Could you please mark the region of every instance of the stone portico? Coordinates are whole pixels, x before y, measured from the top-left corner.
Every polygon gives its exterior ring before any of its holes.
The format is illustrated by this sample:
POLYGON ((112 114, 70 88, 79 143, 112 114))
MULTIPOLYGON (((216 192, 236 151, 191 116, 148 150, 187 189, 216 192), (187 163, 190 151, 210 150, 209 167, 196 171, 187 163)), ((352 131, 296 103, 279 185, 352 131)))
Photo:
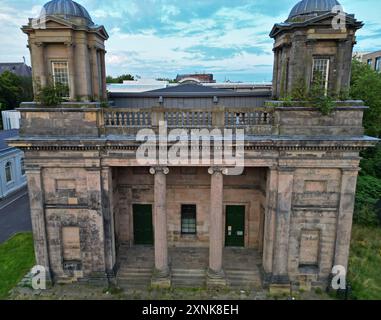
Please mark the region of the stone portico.
POLYGON ((118 262, 119 247, 134 248, 134 205, 150 205, 152 214, 154 267, 151 271, 154 285, 169 286, 172 275, 169 251, 196 248, 208 250, 205 278, 209 285, 225 285, 227 278, 224 257, 227 235, 227 206, 243 206, 245 215, 243 248, 253 250, 253 255, 261 256, 259 268, 263 285, 282 285, 325 286, 335 264, 347 266, 355 191, 361 150, 373 145, 378 140, 358 136, 364 107, 353 101, 338 109, 330 116, 322 117, 319 112, 306 108, 267 108, 274 120, 270 125, 273 135, 247 135, 245 145, 245 170, 241 176, 225 176, 223 168, 216 166, 166 166, 142 167, 136 164, 135 153, 140 144, 128 135, 107 135, 108 129, 114 133, 118 126, 98 121, 108 117, 109 110, 82 104, 82 108, 66 107, 42 109, 31 103, 22 106, 23 128, 20 137, 9 143, 25 150, 37 258, 39 264, 46 266, 55 281, 67 281, 114 278, 124 266, 118 262), (196 235, 182 235, 181 205, 196 205, 196 235), (44 124, 50 138, 35 133, 35 123, 41 123, 41 116, 45 119, 44 124), (69 127, 59 117, 83 119, 83 126, 69 127), (298 131, 303 125, 305 135, 302 139, 282 134, 293 130, 293 125, 298 131), (62 126, 65 132, 73 130, 73 136, 63 135, 57 125, 50 126, 50 118, 62 126), (294 118, 291 126, 283 119, 294 118), (327 137, 326 130, 337 133, 327 137), (98 138, 92 132, 103 132, 98 138))
MULTIPOLYGON (((53 70, 53 85, 60 83, 68 86, 69 95, 64 102, 53 106, 32 102, 20 104, 21 122, 20 137, 9 140, 9 145, 22 149, 25 154, 25 168, 28 179, 36 259, 38 264, 45 267, 53 283, 85 281, 134 285, 134 279, 143 278, 154 286, 166 287, 191 283, 212 286, 259 284, 277 290, 290 290, 291 286, 306 288, 327 286, 334 266, 348 267, 348 261, 354 202, 361 151, 375 145, 379 140, 364 135, 362 120, 366 107, 362 101, 334 101, 332 113, 325 114, 309 101, 286 101, 272 100, 287 97, 302 74, 308 91, 317 71, 323 76, 326 95, 331 89, 335 94, 348 89, 351 58, 356 30, 363 26, 352 15, 346 16, 347 30, 335 30, 332 25, 335 15, 331 10, 336 1, 302 1, 295 7, 286 23, 275 25, 273 31, 275 58, 273 96, 267 91, 243 92, 192 85, 184 85, 143 93, 110 95, 108 103, 104 102, 106 85, 104 55, 104 42, 109 37, 104 27, 95 25, 84 8, 71 0, 54 0, 45 5, 38 24, 30 22, 22 30, 28 34, 35 80, 45 86, 53 70), (142 166, 135 155, 143 142, 136 139, 137 132, 145 128, 157 143, 163 121, 168 131, 172 129, 214 131, 228 129, 242 131, 228 145, 219 145, 218 139, 212 139, 210 163, 152 164, 142 166), (231 150, 234 156, 244 152, 244 172, 239 175, 229 175, 231 166, 220 162, 217 155, 231 150)), ((168 152, 179 141, 169 141, 165 147, 155 146, 151 150, 168 152)), ((201 148, 190 143, 187 151, 201 148)))

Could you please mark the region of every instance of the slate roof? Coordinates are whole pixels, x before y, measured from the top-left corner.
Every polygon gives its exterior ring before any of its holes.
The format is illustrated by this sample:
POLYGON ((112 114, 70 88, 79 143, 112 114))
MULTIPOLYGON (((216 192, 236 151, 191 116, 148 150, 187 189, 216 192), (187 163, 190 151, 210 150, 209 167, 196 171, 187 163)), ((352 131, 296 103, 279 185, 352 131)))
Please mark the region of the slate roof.
POLYGON ((11 146, 10 148, 5 140, 9 138, 13 138, 18 136, 19 134, 19 130, 4 130, 0 131, 0 153, 8 149, 11 149, 11 146))
POLYGON ((26 77, 31 77, 32 75, 32 68, 28 66, 24 63, 0 63, 0 74, 4 73, 5 71, 9 71, 19 76, 26 77))

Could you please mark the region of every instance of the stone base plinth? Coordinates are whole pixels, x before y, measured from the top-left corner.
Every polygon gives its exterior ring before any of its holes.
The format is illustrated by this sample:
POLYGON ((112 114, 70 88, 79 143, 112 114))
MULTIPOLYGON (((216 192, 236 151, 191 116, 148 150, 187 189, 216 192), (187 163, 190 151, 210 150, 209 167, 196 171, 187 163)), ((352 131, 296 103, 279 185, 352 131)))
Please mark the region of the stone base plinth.
POLYGON ((275 276, 273 275, 269 286, 269 290, 270 294, 277 295, 285 295, 283 294, 291 295, 291 283, 288 276, 284 275, 279 276, 275 276))
POLYGON ((269 293, 272 295, 285 295, 283 294, 291 295, 291 284, 270 284, 269 289, 269 293))
POLYGON ((167 278, 152 278, 151 281, 151 287, 157 289, 167 289, 171 288, 171 278, 169 277, 167 278))
POLYGON ((153 275, 151 281, 151 286, 152 288, 161 289, 167 289, 171 288, 171 275, 169 270, 161 271, 156 270, 153 275))
POLYGON ((208 270, 207 275, 206 283, 208 288, 220 288, 227 287, 228 284, 227 281, 225 273, 221 270, 220 272, 215 272, 211 270, 208 270))

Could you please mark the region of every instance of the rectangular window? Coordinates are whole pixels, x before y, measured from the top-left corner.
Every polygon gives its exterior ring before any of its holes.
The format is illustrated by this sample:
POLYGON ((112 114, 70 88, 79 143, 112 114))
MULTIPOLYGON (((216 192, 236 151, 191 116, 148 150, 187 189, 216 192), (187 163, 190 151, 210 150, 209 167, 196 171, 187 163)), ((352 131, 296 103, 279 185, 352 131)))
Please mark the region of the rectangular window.
POLYGON ((54 85, 55 87, 60 86, 60 87, 62 91, 61 96, 64 98, 69 98, 69 78, 68 63, 64 61, 54 61, 56 62, 52 62, 52 68, 54 85))
POLYGON ((8 183, 12 182, 13 178, 12 180, 12 164, 11 162, 7 162, 5 166, 5 172, 6 182, 8 183))
POLYGON ((25 162, 24 158, 21 158, 20 164, 21 168, 21 172, 22 176, 25 176, 25 162))
POLYGON ((375 70, 379 72, 381 71, 381 57, 377 57, 376 60, 375 66, 375 70))
POLYGON ((320 82, 320 83, 326 94, 328 93, 329 71, 330 65, 330 61, 329 59, 315 58, 313 61, 313 77, 312 82, 320 82))
POLYGON ((368 65, 371 66, 372 66, 372 61, 373 63, 372 59, 368 59, 367 62, 368 65))
POLYGON ((196 205, 182 205, 181 208, 181 233, 184 235, 194 235, 197 233, 196 216, 196 205))

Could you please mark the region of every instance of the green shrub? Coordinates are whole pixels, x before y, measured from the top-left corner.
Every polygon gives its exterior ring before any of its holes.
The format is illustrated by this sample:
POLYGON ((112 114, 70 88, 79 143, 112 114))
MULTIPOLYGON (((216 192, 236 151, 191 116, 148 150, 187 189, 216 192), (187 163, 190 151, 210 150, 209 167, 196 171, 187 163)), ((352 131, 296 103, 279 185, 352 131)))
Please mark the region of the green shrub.
POLYGON ((55 106, 60 105, 64 100, 63 96, 64 97, 68 96, 69 95, 68 91, 68 87, 60 84, 56 84, 58 85, 48 85, 42 88, 40 88, 38 93, 36 96, 36 101, 40 103, 45 106, 55 106))
POLYGON ((376 226, 377 224, 381 224, 381 220, 379 219, 378 214, 379 208, 376 207, 381 198, 381 180, 375 177, 369 176, 362 176, 360 175, 358 179, 356 198, 355 206, 354 219, 354 223, 365 226, 376 226))

